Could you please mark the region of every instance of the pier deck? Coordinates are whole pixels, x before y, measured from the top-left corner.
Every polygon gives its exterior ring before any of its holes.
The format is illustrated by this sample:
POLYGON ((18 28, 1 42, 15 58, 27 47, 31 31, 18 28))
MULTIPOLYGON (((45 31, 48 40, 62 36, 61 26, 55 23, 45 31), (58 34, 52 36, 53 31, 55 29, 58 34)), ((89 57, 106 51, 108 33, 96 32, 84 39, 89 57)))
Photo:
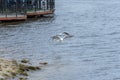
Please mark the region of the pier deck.
POLYGON ((11 14, 7 15, 4 15, 0 14, 0 21, 13 21, 11 20, 16 21, 20 20, 18 21, 22 20, 26 20, 27 18, 27 16, 25 15, 14 15, 16 14, 9 15, 11 14))
POLYGON ((54 10, 38 10, 40 11, 36 10, 38 11, 28 11, 27 13, 27 17, 36 16, 44 15, 53 14, 54 12, 54 10))

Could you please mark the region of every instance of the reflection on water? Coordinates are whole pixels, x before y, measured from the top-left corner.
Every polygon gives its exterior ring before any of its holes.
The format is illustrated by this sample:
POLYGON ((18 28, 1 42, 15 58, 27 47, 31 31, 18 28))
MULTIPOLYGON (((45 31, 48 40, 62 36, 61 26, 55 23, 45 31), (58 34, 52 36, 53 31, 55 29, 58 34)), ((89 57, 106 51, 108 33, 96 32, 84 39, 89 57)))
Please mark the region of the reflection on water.
POLYGON ((56 1, 56 10, 55 14, 53 18, 44 18, 29 20, 21 23, 9 24, 1 24, 0 31, 0 56, 13 59, 17 59, 26 58, 30 59, 33 64, 36 64, 42 61, 44 61, 48 62, 48 65, 40 71, 30 73, 30 75, 29 80, 84 80, 119 80, 120 78, 119 74, 120 74, 120 40, 120 10, 120 4, 119 6, 120 1, 118 0, 114 1, 114 0, 107 1, 109 0, 73 0, 69 0, 69 2, 64 0, 59 0, 61 1, 56 1), (52 40, 51 38, 52 36, 63 32, 67 32, 74 35, 74 37, 69 39, 67 39, 62 42, 57 42, 52 40))

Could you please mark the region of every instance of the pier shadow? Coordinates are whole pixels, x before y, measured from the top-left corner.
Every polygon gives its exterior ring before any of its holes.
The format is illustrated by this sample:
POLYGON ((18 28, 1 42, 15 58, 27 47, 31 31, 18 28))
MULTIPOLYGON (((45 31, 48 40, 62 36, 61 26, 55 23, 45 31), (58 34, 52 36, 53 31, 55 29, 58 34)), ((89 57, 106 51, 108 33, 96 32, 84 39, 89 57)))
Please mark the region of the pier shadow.
POLYGON ((26 20, 16 21, 12 20, 14 21, 1 21, 0 23, 0 27, 10 27, 11 24, 13 26, 27 23, 35 22, 39 21, 40 22, 50 22, 54 21, 55 17, 55 15, 53 14, 51 15, 47 15, 33 16, 31 17, 26 20))

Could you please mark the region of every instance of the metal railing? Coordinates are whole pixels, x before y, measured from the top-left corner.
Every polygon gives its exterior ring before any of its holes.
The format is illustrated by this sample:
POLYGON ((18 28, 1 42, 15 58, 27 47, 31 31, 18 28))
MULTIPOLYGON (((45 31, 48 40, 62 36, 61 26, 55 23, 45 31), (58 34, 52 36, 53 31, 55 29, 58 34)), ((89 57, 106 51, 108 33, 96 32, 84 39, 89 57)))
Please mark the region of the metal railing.
POLYGON ((42 11, 54 10, 55 6, 55 0, 0 0, 0 16, 3 16, 8 17, 8 15, 16 15, 14 16, 18 17, 18 15, 26 15, 26 12, 33 11, 31 12, 42 11))
POLYGON ((34 12, 39 11, 43 11, 50 10, 54 10, 55 6, 55 0, 27 0, 27 11, 36 11, 34 12))
POLYGON ((19 15, 26 15, 26 11, 27 5, 26 4, 26 0, 0 0, 0 16, 4 16, 5 14, 5 17, 8 17, 8 15, 15 15, 17 17, 19 15))

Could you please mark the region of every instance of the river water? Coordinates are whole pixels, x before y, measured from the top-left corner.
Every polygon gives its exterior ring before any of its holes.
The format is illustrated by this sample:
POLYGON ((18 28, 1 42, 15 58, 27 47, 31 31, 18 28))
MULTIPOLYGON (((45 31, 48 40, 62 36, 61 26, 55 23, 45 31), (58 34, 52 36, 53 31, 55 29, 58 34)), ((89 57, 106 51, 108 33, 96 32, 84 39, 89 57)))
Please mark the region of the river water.
POLYGON ((50 17, 37 19, 33 20, 29 20, 25 22, 18 23, 12 24, 1 24, 0 31, 0 57, 3 57, 13 59, 17 59, 26 58, 30 60, 35 65, 43 61, 48 62, 48 65, 43 68, 43 69, 39 71, 31 72, 29 78, 28 76, 28 80, 120 80, 120 1, 118 0, 56 0, 56 11, 54 17, 50 17), (61 42, 58 42, 51 39, 51 37, 62 32, 67 32, 75 36, 73 37, 65 40, 61 42))

